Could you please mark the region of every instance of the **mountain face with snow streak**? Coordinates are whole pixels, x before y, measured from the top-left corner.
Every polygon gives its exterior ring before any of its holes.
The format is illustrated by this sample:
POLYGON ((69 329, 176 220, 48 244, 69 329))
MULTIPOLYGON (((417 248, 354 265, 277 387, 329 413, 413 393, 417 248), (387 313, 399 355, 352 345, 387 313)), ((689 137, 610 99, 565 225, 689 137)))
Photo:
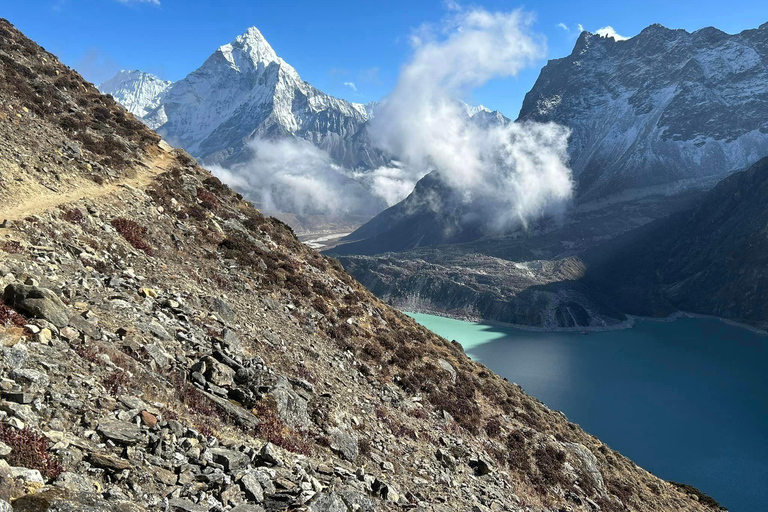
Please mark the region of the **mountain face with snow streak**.
POLYGON ((526 95, 518 121, 553 121, 567 126, 573 131, 569 146, 570 161, 577 183, 577 203, 606 198, 630 199, 652 194, 674 194, 680 191, 711 188, 716 182, 733 172, 747 167, 768 153, 768 23, 732 36, 712 27, 690 33, 653 24, 634 37, 623 41, 583 32, 570 56, 550 61, 543 69, 533 89, 526 95))
MULTIPOLYGON (((325 94, 301 79, 296 70, 277 55, 258 29, 252 27, 233 41, 218 48, 197 70, 152 96, 152 90, 145 89, 128 98, 141 97, 149 107, 140 117, 172 144, 184 148, 206 164, 232 165, 249 159, 248 143, 256 136, 269 138, 287 136, 304 139, 329 153, 336 162, 348 168, 373 168, 386 162, 380 154, 370 149, 364 126, 369 116, 367 106, 349 102, 325 94)), ((113 95, 121 104, 123 98, 116 87, 123 84, 119 76, 101 85, 102 91, 113 95)))
POLYGON ((113 96, 115 100, 140 119, 159 106, 163 94, 173 82, 162 80, 151 74, 136 70, 127 71, 122 69, 115 77, 99 85, 100 90, 113 96))

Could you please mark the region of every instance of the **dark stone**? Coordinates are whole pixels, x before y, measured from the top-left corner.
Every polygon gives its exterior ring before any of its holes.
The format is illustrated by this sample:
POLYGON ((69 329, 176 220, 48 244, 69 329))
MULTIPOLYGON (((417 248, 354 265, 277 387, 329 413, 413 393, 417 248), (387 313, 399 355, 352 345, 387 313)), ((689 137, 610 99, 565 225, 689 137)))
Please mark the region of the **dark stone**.
POLYGON ((50 322, 58 328, 62 328, 68 325, 69 321, 69 312, 67 308, 58 296, 50 289, 34 286, 15 284, 10 284, 4 289, 3 299, 5 303, 21 313, 35 318, 44 319, 50 322))

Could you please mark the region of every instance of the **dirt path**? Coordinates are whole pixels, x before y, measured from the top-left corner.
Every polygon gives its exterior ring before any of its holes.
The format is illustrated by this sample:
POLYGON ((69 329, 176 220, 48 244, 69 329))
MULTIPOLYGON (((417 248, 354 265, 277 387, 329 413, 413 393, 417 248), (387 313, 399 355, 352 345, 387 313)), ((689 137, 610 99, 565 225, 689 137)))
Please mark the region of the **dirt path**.
POLYGON ((103 185, 99 185, 89 181, 86 185, 59 193, 51 191, 44 187, 35 187, 34 193, 30 190, 26 190, 20 202, 8 202, 0 205, 0 222, 7 220, 13 221, 44 212, 62 205, 78 201, 87 198, 91 199, 114 194, 121 188, 128 186, 141 189, 147 187, 158 175, 167 170, 174 157, 168 153, 163 152, 148 163, 148 167, 139 167, 135 177, 122 180, 103 185))

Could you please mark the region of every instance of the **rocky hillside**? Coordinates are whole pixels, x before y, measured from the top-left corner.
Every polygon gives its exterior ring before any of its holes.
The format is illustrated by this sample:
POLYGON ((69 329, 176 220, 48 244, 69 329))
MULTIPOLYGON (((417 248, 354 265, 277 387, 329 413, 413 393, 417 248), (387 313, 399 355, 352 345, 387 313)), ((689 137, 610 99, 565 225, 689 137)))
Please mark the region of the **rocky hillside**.
POLYGON ((0 286, 0 509, 18 511, 252 511, 494 510, 531 511, 654 510, 705 511, 717 506, 692 489, 667 483, 648 473, 522 391, 466 357, 458 345, 439 338, 375 298, 331 260, 302 245, 284 224, 262 215, 199 166, 183 151, 173 150, 136 119, 2 19, 0 29, 0 286))
POLYGON ((764 328, 768 327, 768 276, 766 272, 768 259, 768 158, 764 158, 745 171, 730 176, 713 189, 696 208, 658 221, 585 253, 582 257, 588 269, 583 280, 606 295, 611 303, 628 314, 652 316, 665 315, 678 311, 718 316, 764 328))
POLYGON ((642 196, 673 194, 692 189, 707 189, 732 172, 744 169, 768 154, 768 67, 768 23, 732 36, 710 26, 692 33, 656 25, 649 26, 633 38, 623 40, 582 32, 570 56, 551 61, 544 67, 534 87, 526 96, 518 120, 555 121, 572 129, 569 153, 577 184, 578 202, 585 202, 612 196, 626 200, 642 196))

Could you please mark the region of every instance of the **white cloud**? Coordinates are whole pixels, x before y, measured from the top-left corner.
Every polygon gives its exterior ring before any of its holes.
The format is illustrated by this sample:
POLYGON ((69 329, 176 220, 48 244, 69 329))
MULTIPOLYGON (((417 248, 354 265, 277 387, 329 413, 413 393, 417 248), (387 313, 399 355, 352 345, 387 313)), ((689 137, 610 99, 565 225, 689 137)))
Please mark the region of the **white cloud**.
POLYGON ((298 214, 358 214, 375 215, 384 205, 376 202, 363 186, 345 175, 344 170, 332 161, 330 155, 304 140, 285 139, 271 140, 256 138, 248 144, 254 155, 248 162, 226 168, 216 165, 208 166, 212 173, 224 182, 238 190, 264 210, 271 213, 287 212, 298 214))
POLYGON ((347 81, 349 82, 344 82, 343 85, 347 87, 356 92, 357 90, 357 88, 354 82, 351 82, 347 81))
POLYGON ((403 167, 396 172, 381 173, 377 194, 390 200, 402 194, 401 190, 433 170, 437 170, 445 182, 470 202, 486 201, 498 206, 492 218, 485 219, 488 227, 499 228, 528 221, 544 213, 562 208, 572 195, 571 170, 566 166, 568 129, 554 124, 525 123, 483 128, 470 121, 454 98, 467 97, 472 90, 495 78, 512 77, 546 55, 544 39, 531 31, 533 16, 520 10, 504 13, 474 8, 456 14, 446 20, 441 28, 442 39, 420 37, 412 59, 404 68, 392 93, 383 100, 371 124, 371 135, 376 145, 403 160, 403 167), (384 192, 387 186, 400 188, 391 192, 384 192))
POLYGON ((619 35, 611 26, 607 26, 597 30, 595 33, 602 37, 609 38, 613 38, 617 41, 622 41, 630 38, 619 35))
POLYGON ((561 28, 566 31, 570 31, 569 27, 565 24, 561 22, 557 24, 557 27, 561 28))
POLYGON ((416 180, 414 176, 406 170, 399 163, 395 162, 390 166, 386 166, 380 167, 372 171, 363 171, 354 173, 353 177, 365 184, 372 193, 386 202, 388 206, 392 206, 398 203, 407 197, 411 192, 416 184, 416 180))
POLYGON ((584 32, 585 30, 584 26, 582 24, 578 23, 577 26, 579 33, 584 32))

